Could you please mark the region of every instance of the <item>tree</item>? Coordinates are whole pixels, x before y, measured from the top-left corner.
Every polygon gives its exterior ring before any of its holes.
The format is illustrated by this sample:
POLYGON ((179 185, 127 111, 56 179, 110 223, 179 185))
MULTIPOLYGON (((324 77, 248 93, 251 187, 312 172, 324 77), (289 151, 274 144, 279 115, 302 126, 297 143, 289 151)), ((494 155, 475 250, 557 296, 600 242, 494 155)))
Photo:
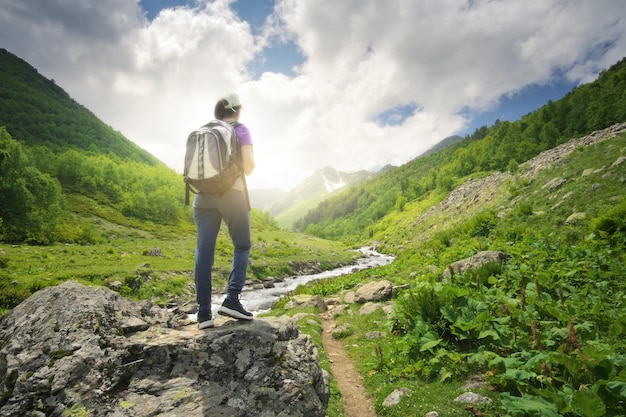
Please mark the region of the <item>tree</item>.
POLYGON ((4 241, 14 243, 24 242, 38 244, 48 244, 54 241, 54 232, 64 206, 64 201, 60 185, 57 180, 47 174, 43 174, 30 163, 20 143, 12 139, 4 127, 0 127, 0 200, 2 204, 0 208, 0 235, 4 241))

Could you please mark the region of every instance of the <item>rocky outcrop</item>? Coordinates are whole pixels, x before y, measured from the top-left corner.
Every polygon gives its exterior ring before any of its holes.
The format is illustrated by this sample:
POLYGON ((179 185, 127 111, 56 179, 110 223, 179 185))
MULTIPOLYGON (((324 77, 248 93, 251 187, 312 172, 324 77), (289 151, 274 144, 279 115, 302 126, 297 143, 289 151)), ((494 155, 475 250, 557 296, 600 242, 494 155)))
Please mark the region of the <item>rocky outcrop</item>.
POLYGON ((605 129, 596 131, 588 135, 579 138, 573 139, 565 143, 551 149, 545 151, 519 166, 523 172, 522 177, 527 178, 532 178, 540 171, 562 163, 568 155, 572 153, 577 148, 583 146, 589 146, 615 137, 626 130, 626 123, 620 123, 611 126, 605 129))
POLYGON ((230 321, 213 329, 201 331, 194 326, 177 327, 176 318, 168 311, 143 302, 133 302, 108 289, 68 282, 61 285, 40 290, 5 316, 0 323, 0 416, 34 415, 137 416, 181 415, 190 416, 324 416, 329 396, 329 375, 319 367, 317 351, 308 336, 300 335, 294 323, 287 320, 255 320, 244 323, 230 321))

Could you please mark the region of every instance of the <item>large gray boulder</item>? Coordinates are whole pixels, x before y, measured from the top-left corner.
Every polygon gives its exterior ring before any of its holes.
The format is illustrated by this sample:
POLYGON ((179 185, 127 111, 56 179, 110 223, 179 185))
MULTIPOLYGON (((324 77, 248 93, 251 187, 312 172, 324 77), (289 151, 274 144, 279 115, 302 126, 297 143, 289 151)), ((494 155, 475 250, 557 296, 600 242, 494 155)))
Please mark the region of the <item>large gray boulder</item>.
POLYGON ((381 301, 391 297, 393 290, 393 284, 387 280, 377 281, 369 282, 358 288, 354 297, 354 301, 358 303, 363 303, 381 301))
POLYGON ((329 396, 329 375, 319 367, 317 350, 308 336, 300 335, 294 323, 286 320, 240 322, 230 321, 216 328, 202 331, 193 326, 174 328, 175 320, 169 312, 145 302, 133 302, 106 288, 84 286, 71 281, 61 285, 40 290, 5 316, 0 323, 0 416, 38 415, 43 416, 79 415, 94 416, 259 416, 263 417, 324 416, 329 396))
POLYGON ((442 279, 448 281, 452 276, 452 274, 462 274, 469 269, 475 269, 487 263, 494 262, 502 264, 510 258, 510 255, 499 251, 490 250, 486 251, 482 251, 472 256, 450 264, 447 269, 442 272, 442 279))

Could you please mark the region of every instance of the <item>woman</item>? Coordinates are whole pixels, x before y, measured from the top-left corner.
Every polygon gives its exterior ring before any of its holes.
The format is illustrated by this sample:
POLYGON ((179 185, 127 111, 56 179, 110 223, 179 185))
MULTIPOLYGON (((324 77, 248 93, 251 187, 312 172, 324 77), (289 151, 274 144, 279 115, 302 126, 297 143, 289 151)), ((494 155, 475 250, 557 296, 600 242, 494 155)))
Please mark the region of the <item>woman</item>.
POLYGON ((242 165, 243 173, 229 190, 222 194, 196 194, 193 203, 194 218, 197 230, 197 243, 195 255, 195 268, 194 272, 198 307, 198 328, 203 329, 213 327, 211 306, 212 272, 216 243, 222 219, 227 226, 234 248, 233 260, 228 282, 226 298, 218 310, 219 314, 243 320, 252 320, 252 314, 244 309, 239 300, 239 296, 245 283, 248 261, 251 245, 251 227, 250 212, 243 175, 250 175, 255 167, 250 133, 247 127, 238 123, 242 109, 238 94, 231 93, 219 99, 215 105, 214 118, 234 124, 241 148, 242 165))

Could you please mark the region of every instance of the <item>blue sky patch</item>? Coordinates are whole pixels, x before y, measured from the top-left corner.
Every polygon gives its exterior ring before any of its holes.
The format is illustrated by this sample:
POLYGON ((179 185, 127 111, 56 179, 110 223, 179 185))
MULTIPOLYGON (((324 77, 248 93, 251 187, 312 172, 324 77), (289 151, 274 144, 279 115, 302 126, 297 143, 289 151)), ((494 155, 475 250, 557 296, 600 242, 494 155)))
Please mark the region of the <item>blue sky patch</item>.
POLYGON ((254 78, 259 78, 265 72, 281 73, 291 77, 297 76, 297 72, 293 69, 305 62, 305 58, 298 47, 294 42, 290 41, 291 42, 272 45, 270 48, 264 49, 249 66, 249 70, 252 74, 254 78))
POLYGON ((477 114, 468 110, 461 112, 461 115, 471 120, 471 123, 465 131, 457 133, 460 135, 472 134, 476 129, 484 125, 490 127, 496 120, 505 121, 514 121, 525 115, 534 111, 546 104, 549 100, 556 101, 560 99, 574 88, 578 84, 567 81, 564 77, 558 76, 558 82, 542 85, 531 85, 514 94, 508 94, 501 97, 496 109, 477 114))
POLYGON ((149 21, 151 21, 159 14, 162 9, 169 8, 174 8, 182 6, 195 7, 195 1, 191 0, 186 1, 178 0, 140 0, 139 4, 144 10, 149 21))
POLYGON ((377 115, 374 119, 376 123, 382 126, 395 126, 403 124, 406 119, 416 113, 418 106, 414 103, 394 107, 381 113, 377 115))

